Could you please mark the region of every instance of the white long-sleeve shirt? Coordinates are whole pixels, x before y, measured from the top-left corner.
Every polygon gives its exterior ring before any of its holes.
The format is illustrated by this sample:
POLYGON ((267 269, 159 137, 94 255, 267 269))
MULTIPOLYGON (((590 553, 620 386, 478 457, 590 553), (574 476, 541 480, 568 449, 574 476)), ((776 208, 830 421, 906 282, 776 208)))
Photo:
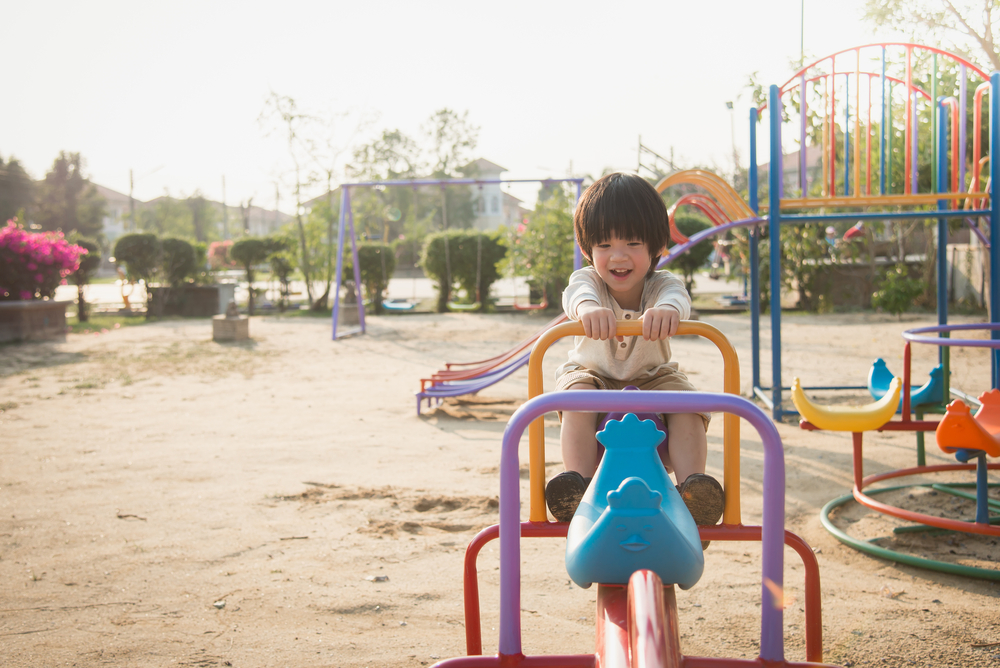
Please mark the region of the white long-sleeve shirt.
MULTIPOLYGON (((675 370, 678 364, 671 362, 670 340, 646 341, 640 336, 626 337, 622 343, 613 338, 603 341, 580 336, 574 338, 574 348, 570 351, 568 361, 557 369, 556 377, 580 368, 589 369, 603 376, 621 381, 636 380, 653 376, 666 365, 675 370)), ((573 273, 563 296, 563 309, 570 319, 578 321, 577 309, 583 302, 590 301, 613 310, 616 320, 638 320, 648 308, 670 306, 678 311, 682 320, 690 318, 691 301, 682 280, 668 271, 657 271, 645 281, 638 311, 633 311, 621 308, 594 267, 586 267, 573 273)))

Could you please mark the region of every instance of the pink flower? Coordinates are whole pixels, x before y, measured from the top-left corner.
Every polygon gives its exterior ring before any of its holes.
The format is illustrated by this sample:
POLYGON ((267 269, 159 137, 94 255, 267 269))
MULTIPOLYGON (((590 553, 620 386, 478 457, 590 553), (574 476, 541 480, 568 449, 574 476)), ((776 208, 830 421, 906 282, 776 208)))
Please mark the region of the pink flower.
POLYGON ((28 300, 32 299, 33 295, 32 293, 24 290, 23 289, 20 293, 20 299, 23 300, 28 300))

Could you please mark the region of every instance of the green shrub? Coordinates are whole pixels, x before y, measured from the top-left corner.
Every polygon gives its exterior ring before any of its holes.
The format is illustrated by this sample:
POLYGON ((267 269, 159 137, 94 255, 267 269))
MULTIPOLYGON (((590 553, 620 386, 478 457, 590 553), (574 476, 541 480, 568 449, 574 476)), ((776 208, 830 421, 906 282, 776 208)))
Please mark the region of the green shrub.
MULTIPOLYGON (((358 247, 358 254, 360 266, 360 275, 365 299, 371 303, 376 314, 381 314, 384 310, 382 304, 389 280, 396 269, 396 258, 391 246, 379 243, 369 242, 361 242, 358 247)), ((353 258, 351 253, 344 252, 343 280, 353 280, 353 258)))
POLYGON ((897 315, 901 320, 901 314, 913 305, 915 299, 923 293, 925 288, 924 281, 910 277, 907 267, 902 262, 887 271, 881 282, 879 289, 874 292, 872 298, 872 305, 876 308, 897 315))
MULTIPOLYGON (((134 233, 125 235, 119 238, 115 245, 114 252, 115 261, 120 264, 124 264, 129 278, 134 281, 142 280, 148 288, 152 278, 160 265, 162 249, 160 242, 153 233, 134 233)), ((147 318, 151 315, 147 303, 147 318)), ((149 293, 147 289, 147 299, 149 299, 149 293)))
POLYGON ((468 303, 474 303, 478 295, 481 305, 488 297, 492 284, 498 280, 497 264, 505 257, 507 249, 497 235, 471 230, 450 230, 431 235, 426 239, 421 258, 421 265, 427 275, 438 282, 439 289, 437 305, 437 312, 445 312, 456 284, 465 292, 465 298, 468 303), (476 280, 478 274, 479 280, 478 287, 476 280), (451 285, 448 279, 450 273, 451 285))
POLYGON ((173 288, 180 287, 188 277, 193 276, 198 269, 196 253, 191 244, 183 239, 167 238, 161 241, 162 250, 161 255, 161 269, 164 280, 173 288))
POLYGON ((255 266, 264 263, 267 259, 270 253, 269 245, 265 239, 256 237, 243 237, 233 243, 229 251, 229 256, 243 267, 246 272, 246 277, 248 284, 248 315, 254 315, 255 292, 253 288, 253 283, 255 279, 255 266))

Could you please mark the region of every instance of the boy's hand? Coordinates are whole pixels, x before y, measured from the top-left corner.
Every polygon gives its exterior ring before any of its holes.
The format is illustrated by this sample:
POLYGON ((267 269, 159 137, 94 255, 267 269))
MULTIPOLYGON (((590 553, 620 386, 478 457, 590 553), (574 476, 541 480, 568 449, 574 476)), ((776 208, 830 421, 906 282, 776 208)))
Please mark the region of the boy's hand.
MULTIPOLYGON (((615 336, 616 330, 616 319, 613 310, 595 305, 583 304, 577 308, 577 315, 584 328, 585 337, 597 340, 607 340, 615 336)), ((620 341, 623 337, 617 337, 620 341)))
POLYGON ((676 334, 680 320, 680 314, 675 308, 668 306, 656 308, 650 308, 644 313, 641 319, 643 324, 642 329, 644 339, 654 341, 667 339, 676 334))

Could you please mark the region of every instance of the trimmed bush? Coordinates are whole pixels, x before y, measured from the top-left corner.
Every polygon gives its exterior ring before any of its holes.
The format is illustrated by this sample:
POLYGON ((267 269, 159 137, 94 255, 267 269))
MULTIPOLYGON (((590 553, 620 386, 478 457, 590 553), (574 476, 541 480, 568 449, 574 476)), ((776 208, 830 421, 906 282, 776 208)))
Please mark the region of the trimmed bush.
POLYGON ((478 294, 481 309, 489 294, 492 284, 500 278, 496 264, 505 257, 507 250, 497 235, 471 230, 451 230, 431 235, 426 239, 421 259, 421 265, 427 275, 438 282, 437 312, 446 311, 456 285, 465 292, 465 303, 475 303, 478 294), (478 287, 475 281, 479 274, 478 287), (450 273, 450 286, 448 279, 450 273))

